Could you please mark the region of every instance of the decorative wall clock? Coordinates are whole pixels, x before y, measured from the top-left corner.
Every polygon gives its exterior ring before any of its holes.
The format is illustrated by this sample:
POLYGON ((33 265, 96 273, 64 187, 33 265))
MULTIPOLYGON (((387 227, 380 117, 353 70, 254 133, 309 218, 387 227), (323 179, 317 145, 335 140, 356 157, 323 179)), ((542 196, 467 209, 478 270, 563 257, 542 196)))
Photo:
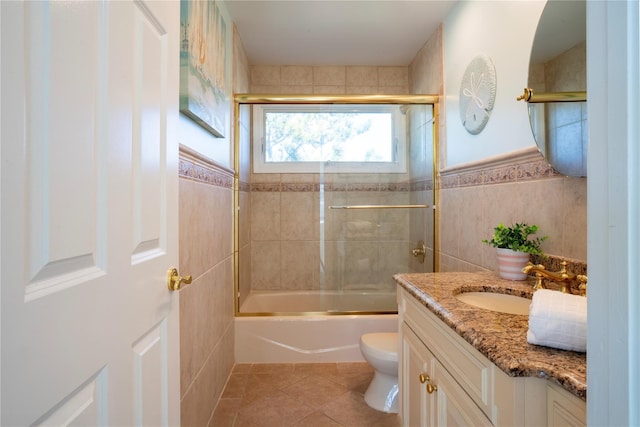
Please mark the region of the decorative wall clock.
POLYGON ((459 98, 460 116, 462 124, 469 133, 474 135, 478 134, 483 130, 487 123, 494 105, 496 93, 497 81, 495 68, 490 58, 485 55, 478 55, 470 62, 465 71, 461 82, 459 98))

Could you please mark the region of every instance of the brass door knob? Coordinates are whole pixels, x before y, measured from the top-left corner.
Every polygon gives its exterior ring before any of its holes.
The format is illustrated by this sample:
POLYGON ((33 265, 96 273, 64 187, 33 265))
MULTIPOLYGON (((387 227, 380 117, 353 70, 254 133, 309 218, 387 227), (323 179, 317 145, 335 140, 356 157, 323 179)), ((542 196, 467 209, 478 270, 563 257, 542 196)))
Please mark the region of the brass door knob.
POLYGON ((433 385, 432 383, 428 383, 426 387, 429 394, 431 394, 436 391, 437 391, 437 385, 433 385))
POLYGON ((192 281, 192 276, 190 275, 184 276, 186 277, 179 276, 177 268, 172 268, 168 270, 167 277, 167 286, 170 291, 176 291, 180 289, 182 283, 186 284, 190 284, 192 281))
POLYGON ((422 373, 421 373, 419 377, 419 379, 420 383, 424 384, 426 382, 430 381, 430 379, 429 375, 422 373))

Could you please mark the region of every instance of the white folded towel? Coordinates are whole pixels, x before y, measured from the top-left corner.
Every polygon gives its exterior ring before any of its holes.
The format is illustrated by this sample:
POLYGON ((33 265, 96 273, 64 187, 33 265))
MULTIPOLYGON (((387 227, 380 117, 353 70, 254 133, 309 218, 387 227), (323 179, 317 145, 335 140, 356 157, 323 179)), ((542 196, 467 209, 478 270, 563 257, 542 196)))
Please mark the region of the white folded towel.
POLYGON ((586 353, 587 323, 587 304, 586 297, 562 293, 558 291, 542 289, 534 292, 529 312, 529 328, 527 334, 527 343, 586 353))

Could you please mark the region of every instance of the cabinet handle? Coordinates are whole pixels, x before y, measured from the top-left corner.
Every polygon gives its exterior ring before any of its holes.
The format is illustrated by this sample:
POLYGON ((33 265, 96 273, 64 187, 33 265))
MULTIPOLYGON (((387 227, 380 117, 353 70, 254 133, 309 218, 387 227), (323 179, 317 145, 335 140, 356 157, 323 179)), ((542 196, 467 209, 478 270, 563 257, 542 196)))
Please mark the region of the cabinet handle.
POLYGON ((429 394, 431 394, 436 391, 437 391, 437 385, 434 385, 430 383, 428 383, 426 387, 429 394))
POLYGON ((421 373, 419 377, 419 379, 420 383, 424 384, 426 382, 430 381, 430 378, 428 374, 421 373))

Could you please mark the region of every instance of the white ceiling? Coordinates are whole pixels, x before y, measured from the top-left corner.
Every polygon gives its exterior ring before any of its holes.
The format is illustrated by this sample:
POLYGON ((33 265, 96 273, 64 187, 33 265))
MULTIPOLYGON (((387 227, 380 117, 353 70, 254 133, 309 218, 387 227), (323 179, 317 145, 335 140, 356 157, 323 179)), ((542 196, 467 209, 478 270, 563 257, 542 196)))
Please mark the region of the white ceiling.
POLYGON ((235 22, 251 65, 408 65, 455 4, 456 0, 303 0, 227 0, 225 3, 232 20, 235 22))

